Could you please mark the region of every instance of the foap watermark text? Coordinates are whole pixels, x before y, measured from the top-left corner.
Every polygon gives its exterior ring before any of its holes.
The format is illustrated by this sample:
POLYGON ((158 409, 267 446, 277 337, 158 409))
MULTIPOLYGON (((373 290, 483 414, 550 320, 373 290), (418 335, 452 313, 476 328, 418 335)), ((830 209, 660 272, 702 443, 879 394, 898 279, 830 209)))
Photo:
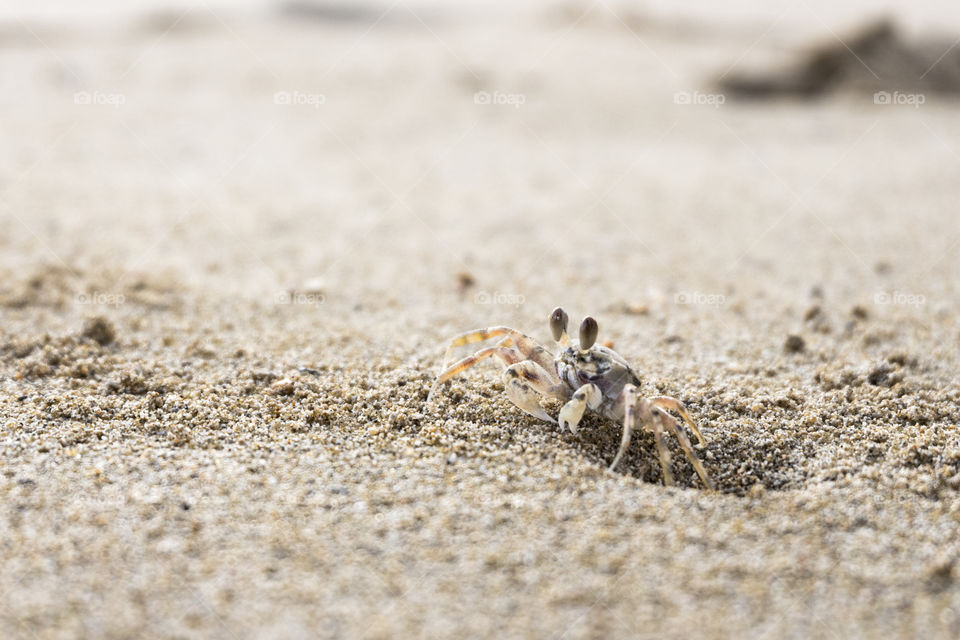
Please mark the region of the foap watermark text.
POLYGON ((893 305, 920 306, 926 304, 926 296, 917 293, 898 291, 879 291, 874 294, 874 304, 881 305, 893 305))
POLYGON ((510 93, 498 91, 489 92, 487 91, 480 91, 474 94, 474 103, 478 105, 510 106, 518 108, 526 103, 526 95, 519 93, 510 93))
POLYGON ((126 299, 124 294, 120 293, 98 292, 91 292, 89 293, 81 293, 76 296, 75 300, 76 304, 81 305, 112 306, 116 307, 124 304, 126 299))
POLYGON ((925 103, 926 99, 924 94, 920 93, 906 93, 898 91, 889 92, 885 91, 879 91, 874 93, 873 98, 874 104, 881 105, 903 105, 918 108, 925 103))
POLYGON ((94 91, 82 91, 74 93, 73 99, 74 104, 79 105, 109 106, 114 108, 118 108, 126 103, 126 98, 125 94, 114 92, 108 92, 96 90, 94 91))
POLYGON ((274 94, 273 100, 274 104, 282 106, 304 106, 318 108, 326 103, 326 95, 319 93, 303 92, 295 90, 293 91, 279 91, 274 94))
POLYGON ((678 305, 692 305, 715 306, 723 306, 726 302, 726 297, 722 294, 712 293, 708 293, 693 291, 695 292, 680 292, 674 295, 674 303, 678 305))
POLYGON ((480 291, 474 297, 474 304, 493 305, 520 306, 525 303, 525 298, 522 294, 506 293, 496 291, 491 293, 484 291, 480 291))
POLYGON ((706 93, 698 91, 681 91, 675 93, 673 100, 676 105, 711 106, 717 109, 726 102, 726 96, 721 93, 706 93))

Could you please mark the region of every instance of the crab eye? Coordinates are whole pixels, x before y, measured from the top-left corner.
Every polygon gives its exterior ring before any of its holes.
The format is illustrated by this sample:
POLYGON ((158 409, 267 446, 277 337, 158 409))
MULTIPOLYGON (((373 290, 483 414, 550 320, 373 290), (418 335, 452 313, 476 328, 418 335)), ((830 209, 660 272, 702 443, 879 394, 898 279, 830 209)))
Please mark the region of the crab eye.
POLYGON ((567 330, 568 316, 562 308, 558 307, 552 312, 550 319, 550 328, 555 341, 560 341, 567 330))
POLYGON ((580 336, 579 345, 581 350, 586 350, 591 348, 596 341, 598 334, 598 325, 595 319, 588 316, 583 321, 580 327, 580 336))

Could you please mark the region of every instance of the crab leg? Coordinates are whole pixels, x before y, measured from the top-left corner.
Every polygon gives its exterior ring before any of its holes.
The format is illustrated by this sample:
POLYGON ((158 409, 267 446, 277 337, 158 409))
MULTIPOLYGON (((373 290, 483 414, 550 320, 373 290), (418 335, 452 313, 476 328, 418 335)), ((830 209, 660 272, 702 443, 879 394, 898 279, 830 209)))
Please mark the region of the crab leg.
POLYGON ((696 436, 700 447, 705 446, 705 441, 701 433, 684 406, 680 401, 674 398, 666 396, 656 396, 646 399, 653 405, 663 408, 673 410, 680 414, 684 421, 696 436))
POLYGON ((502 336, 515 332, 515 330, 505 326, 496 326, 467 332, 454 337, 447 349, 444 356, 444 361, 445 365, 449 361, 453 351, 457 347, 485 341, 491 338, 502 336))
POLYGON ((665 430, 662 418, 663 413, 656 414, 651 422, 655 443, 658 450, 664 477, 664 484, 671 487, 674 483, 671 467, 671 455, 664 441, 664 432, 665 430))
POLYGON ((654 419, 659 421, 666 427, 666 431, 673 433, 679 442, 686 456, 694 467, 706 487, 712 490, 715 488, 706 471, 702 463, 696 455, 689 440, 676 420, 660 411, 654 409, 654 419))
POLYGON ((596 410, 601 404, 603 397, 599 387, 591 382, 578 388, 569 401, 564 405, 559 414, 559 421, 562 428, 567 427, 574 435, 585 411, 588 407, 592 410, 596 410))
POLYGON ((453 338, 444 356, 444 363, 449 362, 452 352, 456 347, 481 342, 498 336, 508 336, 511 344, 515 346, 517 350, 527 358, 535 362, 546 371, 554 383, 561 382, 554 372, 553 356, 535 340, 515 329, 504 326, 497 326, 471 331, 460 335, 453 338))
POLYGON ((440 384, 448 380, 485 359, 495 355, 507 366, 521 362, 523 358, 519 352, 509 347, 510 341, 509 336, 493 346, 482 349, 449 366, 438 375, 428 395, 427 402, 431 402, 440 384))
MULTIPOLYGON (((610 469, 614 469, 629 446, 632 432, 638 426, 641 419, 640 414, 645 412, 644 405, 646 401, 642 399, 638 400, 635 386, 631 384, 626 384, 621 397, 624 404, 623 429, 624 429, 620 447, 614 460, 611 464, 610 469)), ((649 426, 653 433, 663 472, 665 486, 670 486, 674 484, 671 468, 671 456, 665 444, 664 439, 665 426, 662 422, 663 412, 653 409, 649 426)))
POLYGON ((631 384, 626 384, 619 399, 623 404, 624 409, 623 420, 623 432, 620 446, 616 455, 609 468, 610 470, 614 470, 622 457, 627 450, 631 440, 632 430, 637 421, 636 412, 636 387, 631 384))

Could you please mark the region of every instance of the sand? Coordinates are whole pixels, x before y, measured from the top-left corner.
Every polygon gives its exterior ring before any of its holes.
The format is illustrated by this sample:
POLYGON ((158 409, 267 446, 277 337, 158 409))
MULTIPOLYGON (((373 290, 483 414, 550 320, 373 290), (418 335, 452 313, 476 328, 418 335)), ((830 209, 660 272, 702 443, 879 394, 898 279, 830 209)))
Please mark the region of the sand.
POLYGON ((960 149, 956 104, 933 96, 922 104, 875 104, 869 95, 839 94, 818 102, 738 102, 709 90, 726 70, 775 57, 790 20, 745 51, 767 24, 703 25, 545 5, 514 20, 398 6, 373 28, 362 10, 294 19, 278 10, 253 18, 198 10, 108 26, 10 22, 1 36, 0 221, 0 636, 16 638, 102 637, 347 638, 428 637, 957 637, 960 633, 960 418, 956 162, 960 149), (548 342, 547 316, 556 305, 598 319, 601 337, 636 366, 647 394, 671 394, 686 402, 709 442, 700 454, 719 490, 707 492, 673 443, 675 487, 665 487, 651 435, 640 433, 616 473, 607 469, 620 441, 619 425, 588 416, 576 436, 526 416, 507 401, 496 365, 481 365, 444 387, 435 407, 424 402, 450 336, 468 329, 506 323, 548 342))

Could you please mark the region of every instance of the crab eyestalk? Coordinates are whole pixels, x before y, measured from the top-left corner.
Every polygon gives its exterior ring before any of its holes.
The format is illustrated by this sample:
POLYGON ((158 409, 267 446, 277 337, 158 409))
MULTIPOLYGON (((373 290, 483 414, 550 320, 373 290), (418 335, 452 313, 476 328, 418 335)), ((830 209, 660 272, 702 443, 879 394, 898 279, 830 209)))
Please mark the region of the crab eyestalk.
POLYGON ((583 321, 580 327, 579 334, 579 346, 581 350, 585 351, 590 349, 596 341, 598 334, 598 324, 594 318, 587 316, 583 321))
POLYGON ((550 327, 554 340, 562 344, 569 342, 567 335, 568 315, 562 308, 558 307, 552 313, 550 317, 550 327))

